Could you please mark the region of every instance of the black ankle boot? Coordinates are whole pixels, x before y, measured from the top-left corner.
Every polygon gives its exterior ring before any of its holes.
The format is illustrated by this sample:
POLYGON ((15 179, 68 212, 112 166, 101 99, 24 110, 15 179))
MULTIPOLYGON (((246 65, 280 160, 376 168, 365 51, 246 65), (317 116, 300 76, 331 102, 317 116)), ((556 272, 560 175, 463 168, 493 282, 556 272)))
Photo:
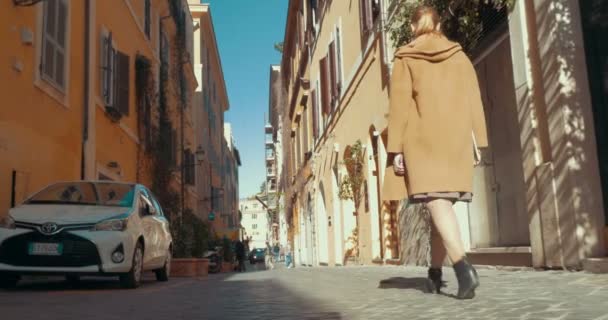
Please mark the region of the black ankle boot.
POLYGON ((455 263, 453 267, 458 281, 459 287, 457 297, 459 299, 470 299, 474 298, 475 294, 475 290, 479 285, 479 279, 476 271, 474 267, 464 258, 456 263, 455 263))
POLYGON ((440 268, 429 268, 428 271, 428 277, 427 282, 429 291, 432 293, 440 293, 441 288, 445 286, 443 281, 442 280, 442 269, 440 268))

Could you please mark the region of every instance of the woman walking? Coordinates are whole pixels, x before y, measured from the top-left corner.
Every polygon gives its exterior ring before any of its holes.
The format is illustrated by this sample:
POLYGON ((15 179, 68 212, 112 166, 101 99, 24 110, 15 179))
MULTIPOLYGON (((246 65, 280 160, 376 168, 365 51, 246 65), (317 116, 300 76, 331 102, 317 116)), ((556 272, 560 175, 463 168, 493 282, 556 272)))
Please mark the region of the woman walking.
POLYGON ((476 147, 487 147, 486 126, 476 73, 471 62, 464 53, 460 45, 447 39, 442 33, 439 15, 433 7, 423 6, 417 9, 412 18, 411 27, 416 39, 396 51, 390 86, 390 103, 387 151, 393 156, 393 170, 387 170, 385 181, 386 200, 400 200, 407 196, 411 202, 424 203, 429 210, 432 218, 431 247, 431 266, 428 271, 429 282, 438 294, 442 285, 442 265, 447 254, 452 262, 459 285, 457 297, 461 299, 469 299, 474 297, 479 280, 475 269, 467 260, 453 206, 456 201, 468 201, 472 200, 473 166, 479 162, 479 152, 476 147))

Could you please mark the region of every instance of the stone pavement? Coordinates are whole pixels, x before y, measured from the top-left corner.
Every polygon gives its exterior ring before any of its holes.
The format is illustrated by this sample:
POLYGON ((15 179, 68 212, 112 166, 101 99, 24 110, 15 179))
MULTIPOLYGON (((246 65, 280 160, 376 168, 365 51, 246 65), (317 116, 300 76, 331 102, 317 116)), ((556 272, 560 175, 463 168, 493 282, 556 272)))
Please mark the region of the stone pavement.
POLYGON ((81 284, 71 287, 60 280, 28 281, 13 291, 0 291, 0 319, 59 319, 63 320, 110 319, 438 319, 580 319, 608 320, 608 275, 594 275, 580 272, 554 271, 506 271, 479 269, 481 285, 474 300, 458 301, 449 296, 458 288, 451 270, 445 269, 448 286, 446 295, 425 294, 425 268, 387 266, 383 267, 302 268, 288 269, 281 267, 268 272, 257 264, 255 269, 245 273, 212 275, 204 279, 173 279, 167 283, 157 283, 151 278, 138 290, 123 290, 111 279, 85 279, 81 284))

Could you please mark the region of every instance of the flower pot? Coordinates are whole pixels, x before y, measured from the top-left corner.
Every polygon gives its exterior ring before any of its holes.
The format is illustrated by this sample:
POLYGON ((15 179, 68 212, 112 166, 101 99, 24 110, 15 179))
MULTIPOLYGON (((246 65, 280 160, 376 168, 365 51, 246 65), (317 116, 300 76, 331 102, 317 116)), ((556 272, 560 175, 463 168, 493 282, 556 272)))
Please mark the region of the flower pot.
POLYGON ((234 267, 233 263, 227 262, 222 262, 221 272, 224 273, 232 272, 234 271, 234 267))
POLYGON ((209 259, 198 259, 199 261, 197 264, 197 276, 200 277, 205 277, 208 275, 209 263, 209 259))
POLYGON ((171 276, 176 277, 203 277, 207 276, 208 267, 209 261, 208 259, 189 258, 185 259, 173 259, 171 266, 171 276))

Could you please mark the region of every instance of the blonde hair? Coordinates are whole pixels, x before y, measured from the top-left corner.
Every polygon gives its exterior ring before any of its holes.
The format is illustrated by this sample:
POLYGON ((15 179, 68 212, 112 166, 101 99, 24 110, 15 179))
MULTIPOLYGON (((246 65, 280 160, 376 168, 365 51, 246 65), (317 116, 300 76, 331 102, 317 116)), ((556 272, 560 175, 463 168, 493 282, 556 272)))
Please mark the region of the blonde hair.
POLYGON ((412 16, 411 23, 414 29, 414 36, 418 37, 422 35, 434 33, 437 34, 442 34, 441 30, 437 30, 437 28, 440 23, 440 17, 436 9, 432 7, 428 6, 419 6, 414 12, 412 16))

